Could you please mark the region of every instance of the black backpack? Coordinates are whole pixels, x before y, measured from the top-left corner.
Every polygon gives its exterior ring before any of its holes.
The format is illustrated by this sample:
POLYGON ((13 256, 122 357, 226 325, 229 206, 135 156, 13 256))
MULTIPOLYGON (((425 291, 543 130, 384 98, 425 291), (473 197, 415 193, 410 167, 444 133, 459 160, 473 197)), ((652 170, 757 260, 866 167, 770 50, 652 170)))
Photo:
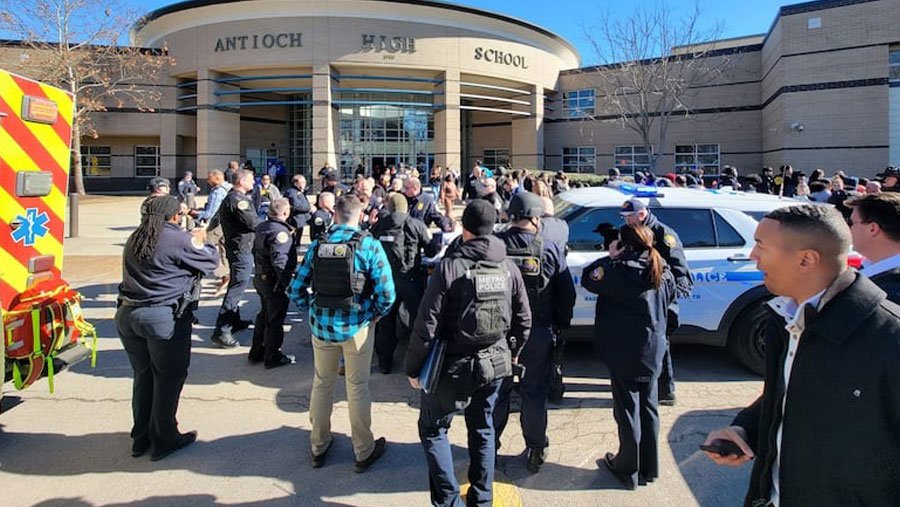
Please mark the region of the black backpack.
POLYGON ((511 284, 510 273, 502 263, 457 258, 454 262, 459 263, 464 270, 461 299, 463 303, 459 319, 457 332, 454 341, 460 344, 482 347, 487 347, 507 338, 511 323, 511 311, 510 302, 511 284))
POLYGON ((371 292, 371 284, 364 273, 357 272, 354 264, 355 253, 359 248, 362 241, 369 234, 363 231, 356 231, 347 242, 329 242, 327 238, 320 241, 317 245, 312 258, 313 268, 312 288, 315 295, 315 305, 320 308, 339 309, 348 309, 352 307, 355 296, 366 296, 367 290, 371 292))
POLYGON ((532 312, 534 314, 540 293, 549 285, 549 279, 543 274, 543 256, 544 238, 539 234, 535 234, 534 239, 530 244, 523 248, 512 248, 507 245, 507 258, 515 264, 519 269, 522 275, 532 312))
POLYGON ((416 253, 414 248, 418 246, 406 244, 408 239, 406 232, 407 225, 411 218, 407 215, 400 223, 393 224, 391 228, 379 232, 379 240, 383 245, 392 269, 395 273, 407 273, 415 268, 416 253))

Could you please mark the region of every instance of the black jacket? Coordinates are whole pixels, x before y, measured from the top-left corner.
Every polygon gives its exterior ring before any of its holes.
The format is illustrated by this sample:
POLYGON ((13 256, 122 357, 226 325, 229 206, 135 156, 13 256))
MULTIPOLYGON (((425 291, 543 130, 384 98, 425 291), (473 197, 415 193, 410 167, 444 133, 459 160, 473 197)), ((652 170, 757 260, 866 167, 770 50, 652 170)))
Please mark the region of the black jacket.
POLYGON ((756 402, 738 415, 733 424, 746 429, 749 444, 756 454, 745 506, 754 507, 768 501, 772 485, 771 475, 777 452, 776 435, 779 423, 784 420, 780 474, 780 506, 785 507, 804 506, 835 507, 900 505, 900 307, 886 300, 884 292, 863 275, 849 269, 835 281, 822 297, 818 311, 806 308, 805 330, 800 339, 793 365, 783 419, 782 412, 784 363, 789 339, 784 319, 773 312, 766 335, 766 370, 763 394, 756 402))
POLYGON ((311 205, 305 193, 292 185, 284 191, 284 197, 288 199, 291 205, 291 215, 289 219, 292 226, 299 229, 305 226, 311 216, 311 205))
POLYGON ((128 303, 140 306, 162 306, 174 304, 186 293, 190 291, 195 277, 201 274, 208 275, 218 266, 219 256, 215 247, 193 240, 192 236, 177 225, 166 223, 161 231, 155 250, 148 260, 138 261, 134 255, 130 243, 126 243, 123 253, 123 279, 119 286, 120 298, 128 303))
POLYGON ((431 194, 422 192, 418 196, 411 198, 407 196, 408 206, 408 212, 409 216, 420 220, 428 226, 434 225, 446 232, 452 231, 450 224, 449 219, 438 211, 434 198, 431 194))
POLYGON ((440 250, 440 246, 422 221, 414 218, 405 213, 385 213, 380 216, 378 220, 370 229, 372 236, 381 241, 390 262, 395 281, 399 278, 420 278, 424 273, 422 266, 422 256, 432 257, 438 254, 440 250), (391 247, 395 239, 386 236, 394 236, 398 234, 403 234, 405 247, 402 260, 396 257, 391 247))
POLYGON ((669 306, 668 326, 671 332, 679 326, 678 313, 678 298, 689 298, 693 288, 693 279, 685 255, 683 245, 678 234, 671 228, 658 220, 654 214, 650 213, 643 224, 652 230, 654 237, 654 246, 665 260, 671 270, 676 283, 676 297, 669 306))
POLYGON ((274 281, 276 290, 286 290, 297 264, 297 244, 295 230, 287 223, 269 218, 269 220, 261 223, 256 229, 253 250, 255 265, 254 271, 257 276, 264 276, 274 281))
POLYGON ((581 279, 581 284, 587 291, 598 295, 596 306, 594 331, 600 357, 611 371, 624 378, 634 381, 640 378, 646 379, 658 376, 665 350, 668 307, 675 298, 675 279, 668 266, 664 269, 662 281, 658 290, 650 282, 648 254, 639 255, 626 251, 618 258, 604 257, 585 267, 581 279))
POLYGON ((260 221, 255 207, 250 196, 232 189, 225 198, 220 207, 218 215, 225 240, 225 246, 228 251, 251 253, 254 239, 254 232, 260 221))
POLYGON ((503 263, 510 274, 511 280, 510 306, 511 310, 511 325, 508 341, 514 358, 526 342, 532 326, 532 318, 525 286, 518 268, 506 258, 506 247, 496 236, 485 236, 464 242, 459 239, 449 246, 444 257, 430 278, 414 325, 405 360, 405 369, 408 377, 418 377, 426 358, 429 344, 436 335, 448 341, 446 355, 463 357, 475 354, 479 351, 453 342, 452 338, 456 333, 463 305, 461 283, 456 282, 466 275, 455 259, 484 260, 503 263))
POLYGON ((900 305, 900 268, 896 268, 871 276, 870 278, 879 288, 887 293, 887 298, 894 303, 900 305))
MULTIPOLYGON (((572 319, 574 306, 576 301, 576 293, 573 280, 566 261, 564 250, 560 245, 545 239, 541 259, 542 277, 547 281, 547 285, 539 293, 538 300, 532 304, 532 327, 543 326, 551 326, 559 330, 568 328, 572 319)), ((496 235, 504 242, 508 249, 522 249, 534 243, 535 234, 515 227, 509 229, 496 235)))

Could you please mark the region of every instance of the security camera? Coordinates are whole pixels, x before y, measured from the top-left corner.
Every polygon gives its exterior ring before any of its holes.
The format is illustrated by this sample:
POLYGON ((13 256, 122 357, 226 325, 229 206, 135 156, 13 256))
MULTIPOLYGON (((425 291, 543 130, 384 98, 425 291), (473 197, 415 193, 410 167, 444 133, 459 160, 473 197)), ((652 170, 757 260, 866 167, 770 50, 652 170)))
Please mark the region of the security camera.
POLYGON ((801 132, 805 129, 805 125, 801 123, 797 122, 793 122, 790 124, 790 128, 799 132, 801 132))
POLYGON ((797 126, 797 130, 800 132, 804 131, 805 127, 803 124, 801 124, 797 126))

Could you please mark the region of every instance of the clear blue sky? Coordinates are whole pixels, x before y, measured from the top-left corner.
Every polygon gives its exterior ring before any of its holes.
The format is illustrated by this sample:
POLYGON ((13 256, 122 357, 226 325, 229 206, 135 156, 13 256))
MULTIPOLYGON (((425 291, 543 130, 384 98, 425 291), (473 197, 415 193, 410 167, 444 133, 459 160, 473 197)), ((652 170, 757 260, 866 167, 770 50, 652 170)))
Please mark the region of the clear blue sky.
MULTIPOLYGON (((657 0, 465 0, 457 0, 453 3, 471 6, 509 15, 540 25, 566 38, 578 48, 585 65, 595 63, 597 58, 584 37, 585 26, 597 25, 606 13, 625 16, 640 4, 656 5, 657 0)), ((728 38, 767 32, 780 6, 798 2, 794 1, 758 0, 698 0, 702 24, 709 28, 720 22, 723 27, 722 38, 728 38)), ((175 2, 164 0, 122 0, 129 7, 140 14, 175 2)), ((688 15, 694 4, 692 0, 658 0, 688 15)))

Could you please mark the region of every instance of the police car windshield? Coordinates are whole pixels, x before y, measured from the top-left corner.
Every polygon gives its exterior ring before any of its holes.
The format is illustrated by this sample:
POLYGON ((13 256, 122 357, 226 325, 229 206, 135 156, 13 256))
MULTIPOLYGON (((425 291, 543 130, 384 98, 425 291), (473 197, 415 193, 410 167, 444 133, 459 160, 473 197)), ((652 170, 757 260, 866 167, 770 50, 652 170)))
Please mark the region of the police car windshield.
POLYGON ((554 211, 554 216, 559 219, 566 220, 568 216, 578 212, 582 208, 567 200, 558 195, 553 197, 554 211))

